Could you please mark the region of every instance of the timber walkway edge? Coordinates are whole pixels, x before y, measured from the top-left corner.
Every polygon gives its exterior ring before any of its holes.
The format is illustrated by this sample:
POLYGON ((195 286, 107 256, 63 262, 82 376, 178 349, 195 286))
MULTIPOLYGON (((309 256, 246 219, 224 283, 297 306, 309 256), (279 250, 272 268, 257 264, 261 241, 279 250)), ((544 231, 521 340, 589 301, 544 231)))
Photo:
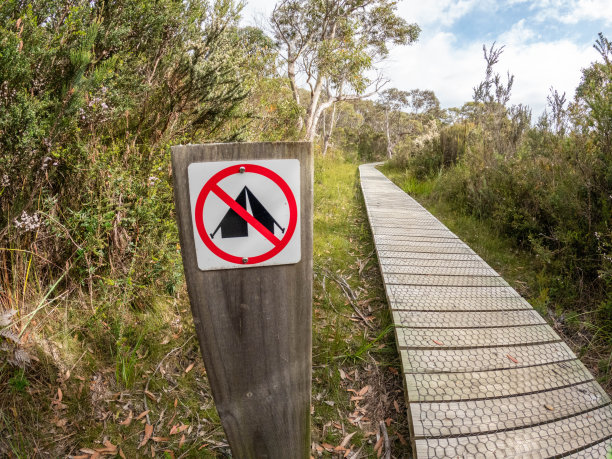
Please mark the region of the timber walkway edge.
POLYGON ((396 340, 401 356, 414 458, 494 457, 540 457, 605 458, 612 454, 612 407, 610 398, 565 343, 533 308, 469 247, 425 209, 374 167, 378 164, 366 164, 359 167, 363 195, 396 332, 396 340))

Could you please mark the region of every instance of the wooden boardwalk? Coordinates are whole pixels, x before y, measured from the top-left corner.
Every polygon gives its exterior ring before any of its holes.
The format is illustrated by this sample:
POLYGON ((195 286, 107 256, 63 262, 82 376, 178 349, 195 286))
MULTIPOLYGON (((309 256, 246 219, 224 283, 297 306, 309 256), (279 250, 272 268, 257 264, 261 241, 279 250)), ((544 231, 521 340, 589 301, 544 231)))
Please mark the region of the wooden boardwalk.
POLYGON ((612 407, 609 397, 568 347, 529 304, 471 249, 426 210, 371 165, 360 166, 361 184, 387 295, 395 323, 397 343, 401 353, 414 454, 416 458, 495 457, 568 457, 605 458, 612 453, 612 407))

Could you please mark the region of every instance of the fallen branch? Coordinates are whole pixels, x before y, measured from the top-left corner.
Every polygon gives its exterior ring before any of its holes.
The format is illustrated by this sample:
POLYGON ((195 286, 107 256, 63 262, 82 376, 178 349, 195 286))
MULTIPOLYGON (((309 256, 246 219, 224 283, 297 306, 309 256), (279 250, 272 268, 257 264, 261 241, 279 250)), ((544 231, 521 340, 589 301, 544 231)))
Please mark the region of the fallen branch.
POLYGON ((357 299, 357 295, 353 292, 348 283, 342 276, 333 274, 328 272, 328 274, 341 288, 341 289, 349 301, 349 303, 351 306, 367 327, 373 330, 374 328, 369 322, 363 313, 356 304, 357 299))
POLYGON ((391 459, 391 449, 390 442, 388 434, 385 423, 384 421, 380 421, 379 425, 383 435, 384 441, 384 459, 391 459))

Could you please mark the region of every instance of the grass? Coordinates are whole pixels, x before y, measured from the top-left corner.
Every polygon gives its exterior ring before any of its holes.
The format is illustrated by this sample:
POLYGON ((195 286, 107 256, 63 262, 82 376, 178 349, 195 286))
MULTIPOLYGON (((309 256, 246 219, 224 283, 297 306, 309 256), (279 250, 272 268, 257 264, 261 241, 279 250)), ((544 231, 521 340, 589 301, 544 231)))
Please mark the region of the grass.
POLYGON ((570 304, 553 300, 549 295, 550 288, 554 284, 553 273, 545 271, 537 260, 534 254, 517 246, 511 239, 500 234, 493 222, 460 212, 451 205, 437 197, 435 190, 444 179, 443 175, 424 180, 418 180, 407 170, 401 170, 386 164, 381 167, 381 171, 389 178, 418 201, 473 249, 537 310, 562 337, 585 364, 608 393, 612 395, 612 337, 605 335, 602 327, 598 325, 593 315, 574 310, 570 304))
MULTIPOLYGON (((10 329, 23 335, 18 346, 32 356, 32 363, 23 370, 5 362, 0 365, 0 456, 14 458, 88 456, 95 450, 124 457, 213 458, 231 455, 211 394, 194 329, 184 284, 173 290, 162 286, 149 289, 142 301, 130 276, 139 267, 134 265, 126 277, 87 279, 82 285, 67 277, 45 281, 37 266, 37 258, 28 252, 7 251, 3 273, 14 270, 4 281, 0 310, 14 309, 20 311, 10 329), (147 424, 153 427, 152 439, 141 446, 147 424)), ((361 457, 373 457, 383 421, 391 441, 393 458, 410 457, 402 379, 387 306, 358 183, 357 165, 338 158, 316 158, 315 177, 312 436, 314 457, 342 457, 347 451, 360 452, 361 457)), ((170 241, 165 255, 180 268, 176 242, 170 241)))
POLYGON ((364 457, 376 456, 374 449, 379 422, 388 419, 394 457, 409 457, 407 422, 405 415, 403 390, 390 315, 386 302, 358 180, 356 164, 328 158, 318 158, 315 162, 314 278, 313 383, 313 440, 321 449, 324 456, 331 457, 322 445, 338 445, 347 434, 356 432, 351 441, 354 450, 361 450, 364 457), (356 423, 350 422, 364 414, 363 420, 356 423), (365 390, 362 401, 358 394, 365 390), (358 315, 366 317, 367 325, 358 315))

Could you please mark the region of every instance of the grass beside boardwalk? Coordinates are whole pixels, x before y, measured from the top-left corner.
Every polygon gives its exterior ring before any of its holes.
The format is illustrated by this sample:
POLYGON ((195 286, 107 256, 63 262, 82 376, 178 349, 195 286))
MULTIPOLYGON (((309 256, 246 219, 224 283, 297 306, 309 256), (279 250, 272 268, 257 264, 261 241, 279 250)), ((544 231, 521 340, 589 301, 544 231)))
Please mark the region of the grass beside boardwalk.
MULTIPOLYGON (((37 359, 23 370, 4 362, 0 364, 0 456, 15 458, 96 457, 128 457, 200 458, 229 457, 230 452, 214 406, 193 325, 175 241, 169 241, 165 255, 175 262, 178 289, 148 290, 147 302, 127 302, 132 280, 100 279, 91 295, 87 288, 51 292, 45 301, 46 289, 28 288, 29 294, 19 298, 19 309, 24 313, 42 305, 25 331, 21 345, 37 359)), ((401 374, 389 315, 359 187, 357 165, 340 159, 318 157, 315 161, 315 217, 313 327, 313 367, 312 431, 313 457, 376 457, 384 448, 383 422, 394 458, 406 458, 410 453, 401 374)))
POLYGON ((553 283, 552 274, 544 270, 534 254, 519 247, 510 239, 501 235, 493 223, 458 211, 446 202, 438 198, 435 191, 444 177, 436 177, 426 180, 418 180, 407 170, 396 169, 386 164, 380 167, 384 174, 419 202, 473 249, 534 307, 562 337, 594 375, 608 393, 612 395, 612 337, 606 335, 590 315, 571 310, 571 305, 554 302, 549 296, 550 287, 553 283))
POLYGON ((361 457, 375 457, 380 450, 380 424, 384 423, 390 438, 392 454, 398 458, 410 457, 409 436, 399 359, 395 345, 393 330, 359 184, 358 170, 356 164, 330 158, 317 158, 315 162, 315 207, 314 238, 313 385, 313 439, 317 451, 327 457, 332 456, 331 447, 343 443, 348 437, 352 451, 361 451, 361 457))

